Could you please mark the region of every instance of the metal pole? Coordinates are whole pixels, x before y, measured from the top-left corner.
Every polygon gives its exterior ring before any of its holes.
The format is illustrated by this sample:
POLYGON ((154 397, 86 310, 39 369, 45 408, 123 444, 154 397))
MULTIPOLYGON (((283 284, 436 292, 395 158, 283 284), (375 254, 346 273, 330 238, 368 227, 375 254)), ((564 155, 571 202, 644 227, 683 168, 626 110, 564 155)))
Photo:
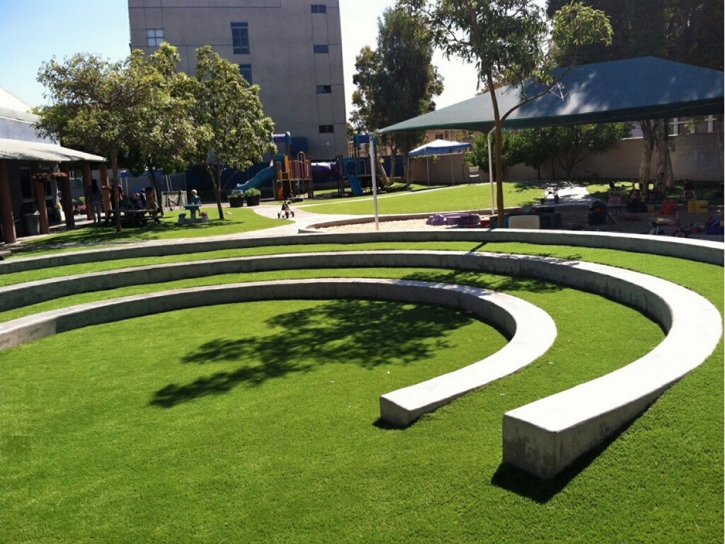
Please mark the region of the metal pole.
POLYGON ((370 134, 370 150, 371 172, 372 187, 373 193, 374 206, 375 226, 375 230, 379 231, 378 205, 377 196, 376 171, 375 157, 374 138, 374 134, 370 134))
POLYGON ((491 215, 495 214, 494 209, 494 201, 493 178, 492 151, 491 148, 491 135, 494 129, 488 132, 487 140, 489 167, 489 183, 491 203, 491 215))

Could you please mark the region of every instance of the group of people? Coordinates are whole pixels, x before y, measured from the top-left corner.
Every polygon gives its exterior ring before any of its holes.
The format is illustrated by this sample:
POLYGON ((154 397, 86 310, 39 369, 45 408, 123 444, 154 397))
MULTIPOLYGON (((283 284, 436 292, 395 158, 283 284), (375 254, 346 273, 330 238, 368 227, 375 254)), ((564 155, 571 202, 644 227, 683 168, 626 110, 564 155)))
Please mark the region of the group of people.
MULTIPOLYGON (((132 199, 126 198, 120 185, 118 185, 119 205, 121 209, 128 209, 147 210, 153 219, 159 213, 155 193, 150 186, 145 189, 138 192, 134 192, 132 199)), ((94 224, 100 224, 103 211, 103 194, 97 180, 93 179, 86 196, 86 202, 90 204, 94 224)))

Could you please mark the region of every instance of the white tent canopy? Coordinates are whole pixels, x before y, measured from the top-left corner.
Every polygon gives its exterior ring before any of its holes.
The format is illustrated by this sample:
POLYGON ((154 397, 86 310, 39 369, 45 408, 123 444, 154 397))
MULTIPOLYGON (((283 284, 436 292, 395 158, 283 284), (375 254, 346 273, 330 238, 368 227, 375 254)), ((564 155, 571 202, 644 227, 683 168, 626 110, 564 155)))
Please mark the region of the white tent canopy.
POLYGON ((438 139, 423 145, 413 150, 409 154, 411 157, 461 153, 464 151, 463 150, 471 148, 472 144, 468 143, 438 139))
MULTIPOLYGON (((428 185, 430 185, 430 172, 428 160, 428 156, 461 154, 466 149, 470 149, 473 145, 469 143, 438 139, 423 145, 413 150, 409 153, 409 157, 418 157, 425 156, 427 169, 428 185)), ((452 183, 454 182, 453 163, 453 158, 451 155, 450 162, 452 183)))
POLYGON ((54 144, 8 139, 0 139, 0 159, 54 162, 64 162, 79 161, 100 162, 105 163, 106 159, 103 157, 67 148, 54 144))

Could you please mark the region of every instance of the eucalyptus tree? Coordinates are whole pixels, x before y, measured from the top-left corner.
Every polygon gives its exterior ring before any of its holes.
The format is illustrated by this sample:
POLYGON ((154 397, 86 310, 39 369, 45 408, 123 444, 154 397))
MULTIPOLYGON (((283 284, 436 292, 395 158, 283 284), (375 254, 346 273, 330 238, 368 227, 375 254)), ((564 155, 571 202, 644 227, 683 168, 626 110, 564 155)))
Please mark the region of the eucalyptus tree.
MULTIPOLYGON (((369 132, 435 110, 434 98, 443 92, 443 81, 432 61, 433 51, 430 30, 421 19, 400 9, 390 8, 385 10, 378 20, 377 48, 364 47, 356 58, 356 73, 353 77, 353 82, 357 87, 353 94, 353 104, 356 108, 351 117, 358 130, 369 132)), ((425 131, 399 133, 386 136, 394 157, 400 150, 407 166, 407 154, 424 140, 425 131)), ((406 179, 410 178, 406 166, 406 179)))
POLYGON ((573 3, 565 6, 555 14, 552 26, 547 25, 544 10, 528 0, 398 0, 398 5, 423 17, 432 31, 433 41, 448 57, 455 56, 475 64, 481 81, 490 94, 494 116, 496 138, 495 151, 497 194, 497 205, 499 212, 499 224, 504 225, 504 208, 502 184, 503 172, 501 158, 502 126, 506 118, 522 105, 551 91, 558 84, 552 70, 553 64, 551 58, 552 45, 577 48, 597 42, 611 43, 612 29, 604 14, 581 3, 573 3), (506 113, 500 111, 495 89, 503 80, 519 85, 522 93, 522 101, 506 113), (544 83, 545 91, 530 95, 527 82, 544 83))
POLYGON ((259 98, 259 87, 255 85, 250 86, 240 73, 238 66, 222 58, 208 46, 197 49, 196 60, 196 72, 193 84, 195 101, 192 116, 196 129, 196 161, 205 167, 212 180, 220 220, 224 220, 221 198, 221 175, 226 169, 233 168, 243 170, 262 160, 264 153, 277 151, 272 139, 274 124, 271 118, 264 117, 262 104, 259 98))
MULTIPOLYGON (((91 54, 83 55, 77 54, 61 63, 54 59, 42 65, 37 80, 47 88, 44 97, 50 101, 49 105, 38 107, 35 112, 41 117, 35 128, 39 135, 58 139, 67 145, 77 146, 105 156, 111 162, 113 181, 113 206, 116 211, 119 207, 118 181, 119 177, 119 155, 129 148, 136 134, 146 126, 145 121, 151 113, 153 100, 160 83, 160 75, 146 62, 142 52, 137 50, 124 60, 112 62, 91 54)), ((121 232, 120 217, 116 212, 115 219, 116 231, 121 232)))

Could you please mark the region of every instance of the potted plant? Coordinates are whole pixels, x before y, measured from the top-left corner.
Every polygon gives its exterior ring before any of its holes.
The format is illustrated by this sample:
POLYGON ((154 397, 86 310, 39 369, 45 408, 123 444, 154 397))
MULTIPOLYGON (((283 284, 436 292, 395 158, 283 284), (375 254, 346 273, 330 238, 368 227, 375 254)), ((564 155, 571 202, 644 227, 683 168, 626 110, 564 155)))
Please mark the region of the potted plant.
POLYGON ((259 205, 261 193, 258 189, 254 188, 250 188, 245 191, 244 196, 248 207, 249 206, 255 206, 259 205))
POLYGON ((64 181, 64 180, 68 179, 69 175, 63 172, 58 171, 56 172, 50 172, 49 177, 54 179, 58 182, 64 181))
POLYGON ((63 221, 64 220, 63 216, 62 207, 60 203, 56 203, 54 206, 54 221, 59 222, 63 221))
POLYGON ((229 206, 234 208, 239 207, 243 207, 244 201, 244 192, 233 192, 228 196, 229 206))

